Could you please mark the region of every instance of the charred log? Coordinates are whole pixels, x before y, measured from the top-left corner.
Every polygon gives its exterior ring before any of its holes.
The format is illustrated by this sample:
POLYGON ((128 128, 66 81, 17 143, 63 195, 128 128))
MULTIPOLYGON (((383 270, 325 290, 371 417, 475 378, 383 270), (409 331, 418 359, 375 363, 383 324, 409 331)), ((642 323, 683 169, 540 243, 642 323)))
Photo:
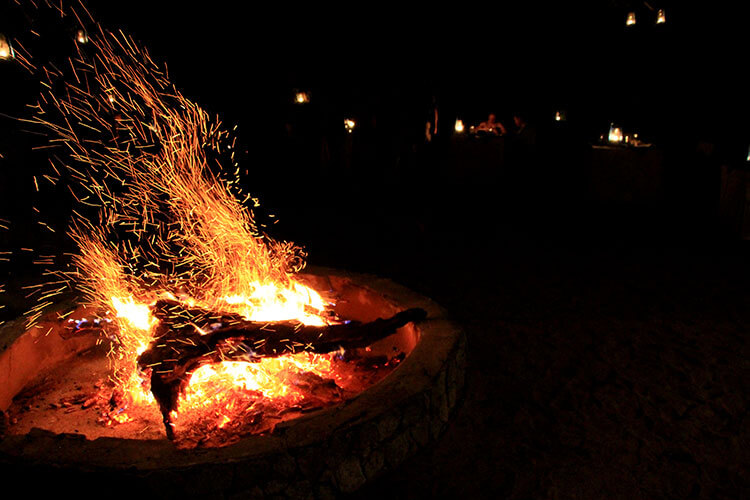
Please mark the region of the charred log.
POLYGON ((257 361, 263 358, 303 351, 321 353, 365 347, 393 333, 399 328, 411 322, 422 321, 426 316, 426 311, 417 308, 405 310, 387 319, 380 319, 367 323, 352 321, 347 323, 322 326, 305 325, 297 321, 257 322, 244 320, 239 315, 222 315, 199 309, 186 309, 176 302, 160 301, 153 307, 153 313, 160 321, 154 340, 138 359, 139 368, 144 371, 150 370, 151 390, 159 405, 168 438, 173 439, 174 433, 170 414, 177 408, 178 400, 188 383, 193 372, 201 366, 226 361, 257 361))

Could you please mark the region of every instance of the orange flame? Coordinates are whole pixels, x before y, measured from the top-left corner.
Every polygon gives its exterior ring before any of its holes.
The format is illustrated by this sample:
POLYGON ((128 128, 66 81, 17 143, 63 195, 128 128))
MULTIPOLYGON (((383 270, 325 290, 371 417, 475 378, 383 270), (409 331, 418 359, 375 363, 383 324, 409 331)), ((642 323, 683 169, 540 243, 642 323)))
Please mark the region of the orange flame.
MULTIPOLYGON (((292 244, 273 240, 259 231, 248 203, 258 206, 257 200, 242 193, 237 176, 226 176, 217 158, 235 149, 233 139, 197 105, 181 95, 168 80, 166 74, 132 38, 100 29, 96 36, 90 36, 86 54, 77 46, 78 56, 71 61, 75 82, 58 82, 50 75, 35 121, 53 132, 53 143, 65 146, 71 153, 66 166, 71 185, 71 192, 81 205, 98 209, 95 222, 77 211, 69 233, 80 249, 73 261, 77 271, 63 275, 76 281, 90 305, 98 306, 116 318, 119 328, 112 354, 115 381, 133 404, 152 402, 137 370, 137 358, 153 339, 156 321, 148 307, 164 296, 220 313, 237 313, 251 320, 266 321, 296 319, 307 324, 326 324, 326 303, 318 293, 294 279, 293 274, 304 267, 304 253, 292 244), (218 174, 208 168, 216 162, 218 174)), ((257 363, 225 363, 198 369, 180 407, 221 406, 227 385, 258 392, 267 398, 287 396, 295 392, 278 378, 281 372, 291 369, 324 373, 331 366, 326 357, 318 356, 304 360, 305 353, 257 363)), ((236 167, 233 151, 229 161, 236 167)))

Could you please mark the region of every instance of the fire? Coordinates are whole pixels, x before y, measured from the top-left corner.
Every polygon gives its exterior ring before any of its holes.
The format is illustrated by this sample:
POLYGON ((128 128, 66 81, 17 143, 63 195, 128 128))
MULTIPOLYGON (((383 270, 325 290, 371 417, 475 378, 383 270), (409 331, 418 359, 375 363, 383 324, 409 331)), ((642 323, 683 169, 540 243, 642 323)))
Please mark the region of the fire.
POLYGON ((193 373, 190 385, 182 400, 182 405, 193 408, 215 401, 227 400, 227 404, 231 404, 231 400, 224 391, 228 386, 235 390, 260 392, 267 399, 275 399, 291 396, 290 401, 295 403, 300 395, 292 385, 284 382, 283 375, 284 370, 309 371, 324 373, 331 373, 331 357, 315 355, 308 353, 299 353, 283 357, 263 359, 256 363, 251 363, 228 361, 212 365, 204 365, 193 373))
MULTIPOLYGON (((115 420, 128 420, 126 409, 153 402, 137 364, 137 358, 156 338, 159 323, 150 309, 159 299, 168 298, 187 307, 196 307, 222 314, 236 314, 253 321, 297 320, 305 324, 323 325, 331 321, 330 306, 316 291, 300 283, 293 275, 304 267, 304 253, 293 244, 273 240, 261 231, 249 206, 258 207, 258 201, 240 190, 234 140, 203 109, 183 96, 168 79, 166 71, 152 61, 147 51, 131 38, 100 29, 95 36, 86 37, 92 56, 80 51, 70 62, 72 81, 56 80, 51 71, 34 120, 53 134, 52 144, 64 146, 70 154, 52 169, 69 181, 69 189, 79 204, 69 233, 80 249, 73 259, 74 271, 60 271, 57 276, 75 282, 88 303, 117 319, 112 348, 113 380, 122 396, 115 420), (92 208, 96 210, 95 216, 79 213, 92 208)), ((292 405, 301 395, 284 379, 290 371, 331 375, 330 357, 301 353, 252 363, 226 362, 201 367, 191 374, 190 384, 180 403, 180 411, 189 413, 201 408, 221 415, 216 424, 223 428, 231 419, 233 397, 239 392, 270 401, 282 398, 292 405)), ((202 335, 210 325, 188 323, 202 335)))
POLYGON ((131 326, 141 330, 150 330, 151 326, 155 323, 155 318, 152 317, 149 307, 145 304, 136 304, 132 296, 124 299, 116 297, 112 297, 112 306, 116 312, 118 317, 126 320, 131 326))

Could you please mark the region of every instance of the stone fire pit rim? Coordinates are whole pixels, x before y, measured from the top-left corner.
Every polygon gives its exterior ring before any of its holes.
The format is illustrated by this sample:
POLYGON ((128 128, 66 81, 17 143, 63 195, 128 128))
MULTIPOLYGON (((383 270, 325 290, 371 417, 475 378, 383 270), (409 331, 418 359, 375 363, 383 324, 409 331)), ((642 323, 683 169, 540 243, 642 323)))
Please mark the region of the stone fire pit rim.
POLYGON ((184 468, 204 464, 228 463, 272 455, 313 445, 326 440, 333 433, 374 420, 390 408, 419 395, 443 369, 446 361, 463 338, 463 333, 458 326, 447 318, 444 310, 432 300, 388 279, 373 275, 322 267, 310 267, 303 274, 337 280, 354 285, 381 295, 401 308, 420 307, 426 310, 428 319, 417 327, 419 340, 414 349, 392 373, 351 400, 281 424, 271 435, 249 436, 232 445, 216 448, 179 449, 167 440, 140 440, 105 437, 93 440, 74 434, 59 434, 37 429, 26 435, 5 437, 0 443, 0 464, 8 458, 47 464, 79 465, 96 468, 142 470, 162 469, 166 463, 175 468, 184 468))

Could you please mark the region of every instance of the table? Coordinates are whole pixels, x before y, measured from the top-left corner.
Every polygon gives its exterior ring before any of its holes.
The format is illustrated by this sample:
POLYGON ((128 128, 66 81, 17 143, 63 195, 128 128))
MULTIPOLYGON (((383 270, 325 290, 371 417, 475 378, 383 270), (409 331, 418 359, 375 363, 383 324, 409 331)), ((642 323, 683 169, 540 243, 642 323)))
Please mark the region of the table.
POLYGON ((588 177, 588 187, 590 196, 596 201, 611 202, 651 202, 659 200, 662 196, 664 155, 661 149, 652 146, 648 147, 616 146, 612 145, 592 145, 588 152, 586 164, 588 177))

